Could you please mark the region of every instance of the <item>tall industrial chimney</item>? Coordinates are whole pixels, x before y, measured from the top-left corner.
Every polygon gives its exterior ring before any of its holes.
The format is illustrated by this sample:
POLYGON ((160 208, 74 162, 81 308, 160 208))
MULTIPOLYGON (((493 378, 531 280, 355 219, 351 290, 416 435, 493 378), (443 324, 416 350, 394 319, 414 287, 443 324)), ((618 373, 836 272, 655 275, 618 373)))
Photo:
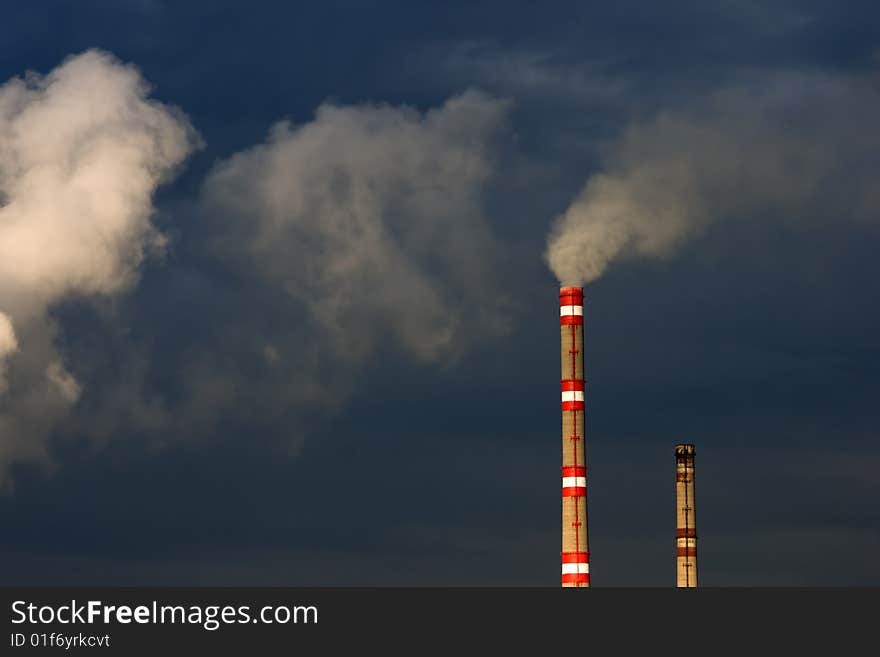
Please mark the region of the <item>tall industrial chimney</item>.
POLYGON ((677 587, 697 587, 697 539, 695 518, 694 469, 695 448, 693 444, 679 444, 675 446, 676 466, 676 500, 677 504, 676 563, 677 587))
POLYGON ((583 358, 583 290, 579 287, 563 287, 560 291, 562 437, 562 528, 561 581, 563 587, 590 587, 586 489, 586 465, 584 443, 584 426, 585 392, 583 358))

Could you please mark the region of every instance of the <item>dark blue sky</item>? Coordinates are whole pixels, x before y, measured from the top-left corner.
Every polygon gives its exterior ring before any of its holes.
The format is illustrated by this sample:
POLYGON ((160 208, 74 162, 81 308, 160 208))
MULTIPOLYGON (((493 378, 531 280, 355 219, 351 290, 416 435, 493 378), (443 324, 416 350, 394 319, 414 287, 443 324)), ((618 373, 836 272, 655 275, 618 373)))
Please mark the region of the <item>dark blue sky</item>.
MULTIPOLYGON (((107 309, 102 300, 71 298, 54 306, 59 348, 86 392, 51 442, 54 467, 17 466, 14 490, 0 498, 0 583, 38 584, 557 585, 559 541, 559 438, 556 281, 542 260, 547 232, 628 125, 666 111, 685 111, 716 90, 791 76, 875 80, 880 42, 880 9, 870 2, 554 2, 189 2, 185 1, 9 2, 0 21, 0 83, 30 70, 47 73, 68 56, 99 47, 138 67, 158 98, 185 111, 205 143, 156 199, 157 223, 173 242, 169 257, 144 264, 139 284, 107 309), (510 101, 510 114, 484 200, 487 219, 499 239, 497 278, 516 308, 508 332, 476 341, 449 363, 427 364, 409 357, 380 332, 375 355, 351 374, 346 400, 331 408, 312 409, 277 392, 291 382, 254 363, 247 338, 257 334, 295 343, 303 309, 204 246, 217 226, 202 207, 203 181, 217 162, 261 142, 276 121, 310 122, 321 103, 410 105, 425 111, 470 88, 510 101), (236 403, 209 410, 222 420, 207 430, 181 406, 192 353, 246 382, 236 403), (134 377, 138 394, 161 400, 181 421, 156 427, 107 415, 108 401, 134 377)), ((621 261, 587 289, 588 446, 593 584, 672 586, 674 579, 674 443, 696 443, 701 585, 880 585, 880 470, 877 257, 880 221, 845 221, 833 208, 807 225, 755 216, 714 225, 667 259, 621 261)), ((828 190, 846 189, 846 177, 821 182, 828 190)))

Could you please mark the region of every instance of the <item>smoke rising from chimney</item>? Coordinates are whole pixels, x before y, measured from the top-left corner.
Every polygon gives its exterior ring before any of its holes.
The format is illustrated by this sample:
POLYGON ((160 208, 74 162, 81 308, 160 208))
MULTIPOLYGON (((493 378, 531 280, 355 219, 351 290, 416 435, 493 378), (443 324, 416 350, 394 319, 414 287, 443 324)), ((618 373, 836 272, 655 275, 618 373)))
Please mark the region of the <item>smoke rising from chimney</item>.
POLYGON ((880 139, 875 123, 880 106, 880 95, 870 79, 787 74, 765 79, 759 85, 730 87, 684 109, 665 111, 649 121, 634 123, 606 151, 600 172, 589 178, 577 198, 555 222, 549 236, 545 259, 562 284, 580 286, 597 278, 618 258, 669 258, 716 221, 768 216, 796 225, 814 219, 839 220, 875 219, 880 202, 875 188, 880 168, 876 155, 880 139))

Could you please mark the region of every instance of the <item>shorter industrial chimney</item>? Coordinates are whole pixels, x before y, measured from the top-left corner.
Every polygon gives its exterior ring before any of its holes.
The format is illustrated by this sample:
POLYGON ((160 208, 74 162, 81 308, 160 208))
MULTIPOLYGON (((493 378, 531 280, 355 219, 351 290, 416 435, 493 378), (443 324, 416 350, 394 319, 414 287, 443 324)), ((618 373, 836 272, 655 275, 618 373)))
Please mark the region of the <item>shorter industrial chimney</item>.
POLYGON ((693 444, 679 444, 675 446, 676 468, 676 516, 677 520, 676 543, 676 565, 677 587, 684 588, 697 587, 697 540, 695 516, 695 501, 694 466, 695 448, 693 444))

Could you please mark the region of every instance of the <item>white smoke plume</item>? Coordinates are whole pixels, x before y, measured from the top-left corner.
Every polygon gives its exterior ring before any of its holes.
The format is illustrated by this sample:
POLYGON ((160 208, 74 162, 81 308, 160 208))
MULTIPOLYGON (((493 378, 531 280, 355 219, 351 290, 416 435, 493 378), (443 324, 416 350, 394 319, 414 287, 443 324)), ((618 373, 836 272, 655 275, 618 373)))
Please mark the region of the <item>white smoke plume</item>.
MULTIPOLYGON (((299 126, 277 123, 265 143, 238 154, 217 166, 204 184, 205 214, 218 228, 217 252, 259 278, 263 283, 284 290, 291 302, 304 306, 311 332, 296 349, 313 352, 300 364, 308 373, 321 368, 315 362, 328 358, 344 369, 388 346, 397 348, 421 362, 436 362, 455 357, 469 342, 506 329, 505 293, 494 270, 499 250, 482 206, 484 189, 493 169, 493 148, 506 123, 507 102, 469 91, 424 114, 410 107, 321 105, 313 121, 299 126)), ((273 348, 268 357, 276 366, 283 366, 284 350, 273 348)), ((303 381, 315 381, 310 374, 301 373, 303 381)))
POLYGON ((149 89, 136 68, 122 64, 107 53, 92 50, 70 58, 45 76, 31 73, 0 85, 0 362, 6 361, 7 392, 0 400, 0 482, 12 463, 46 460, 48 436, 55 423, 80 395, 81 385, 65 367, 54 346, 55 329, 47 314, 52 305, 70 295, 112 295, 124 291, 135 281, 141 261, 150 250, 162 246, 163 238, 151 223, 153 194, 197 144, 197 137, 183 113, 149 98, 149 89))
POLYGON ((589 178, 579 196, 553 225, 546 254, 548 264, 563 285, 582 285, 598 278, 615 259, 632 257, 669 258, 713 222, 769 215, 793 224, 818 218, 833 221, 876 219, 880 202, 876 189, 880 164, 876 156, 880 142, 875 120, 880 110, 880 96, 873 79, 788 75, 779 75, 757 85, 730 87, 684 109, 663 112, 652 120, 632 125, 607 151, 601 172, 589 178))

